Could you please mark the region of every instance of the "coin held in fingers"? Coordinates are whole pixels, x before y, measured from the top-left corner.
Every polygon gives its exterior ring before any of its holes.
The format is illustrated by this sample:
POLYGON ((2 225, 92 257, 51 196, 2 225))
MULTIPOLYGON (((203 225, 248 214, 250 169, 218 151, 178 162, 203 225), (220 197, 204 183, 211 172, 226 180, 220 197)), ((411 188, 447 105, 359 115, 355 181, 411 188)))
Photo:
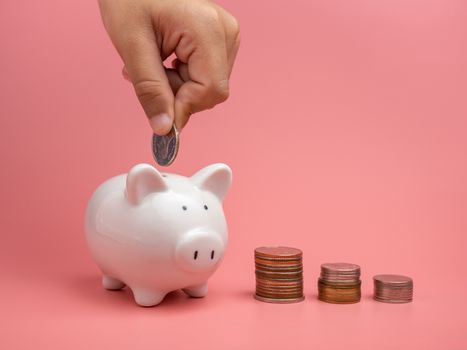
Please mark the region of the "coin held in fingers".
POLYGON ((179 133, 174 123, 173 127, 168 134, 160 136, 160 135, 153 134, 152 141, 152 149, 153 157, 159 165, 164 166, 168 166, 173 163, 177 155, 178 150, 179 146, 179 133))

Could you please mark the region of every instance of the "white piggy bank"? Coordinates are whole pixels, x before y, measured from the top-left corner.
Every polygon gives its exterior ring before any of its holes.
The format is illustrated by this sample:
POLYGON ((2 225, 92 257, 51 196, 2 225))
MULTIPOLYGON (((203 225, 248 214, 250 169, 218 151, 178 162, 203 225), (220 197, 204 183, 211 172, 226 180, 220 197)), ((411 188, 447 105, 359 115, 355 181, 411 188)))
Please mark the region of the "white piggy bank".
POLYGON ((224 164, 213 164, 188 177, 160 172, 148 164, 140 164, 133 167, 129 173, 114 177, 105 182, 94 192, 87 206, 85 224, 87 241, 92 255, 103 274, 102 284, 104 288, 113 290, 123 288, 126 284, 132 290, 136 303, 142 306, 151 306, 159 304, 168 292, 182 288, 191 297, 204 297, 207 292, 207 280, 220 264, 227 242, 227 227, 222 206, 222 201, 231 183, 232 175, 230 168, 224 164))

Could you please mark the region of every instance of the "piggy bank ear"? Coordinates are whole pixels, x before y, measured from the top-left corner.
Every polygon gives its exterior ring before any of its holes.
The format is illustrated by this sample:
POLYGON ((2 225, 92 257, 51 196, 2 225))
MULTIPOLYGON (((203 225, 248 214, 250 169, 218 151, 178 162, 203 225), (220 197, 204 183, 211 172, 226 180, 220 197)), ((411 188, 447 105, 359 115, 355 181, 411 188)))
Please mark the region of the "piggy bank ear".
POLYGON ((218 197, 221 202, 231 184, 232 180, 232 172, 229 166, 221 163, 217 163, 208 166, 195 173, 191 178, 195 185, 201 189, 206 190, 211 192, 218 197))
POLYGON ((168 190, 168 187, 160 173, 153 167, 148 164, 138 164, 129 171, 126 181, 126 195, 129 202, 136 205, 140 203, 148 194, 156 192, 162 192, 168 190))

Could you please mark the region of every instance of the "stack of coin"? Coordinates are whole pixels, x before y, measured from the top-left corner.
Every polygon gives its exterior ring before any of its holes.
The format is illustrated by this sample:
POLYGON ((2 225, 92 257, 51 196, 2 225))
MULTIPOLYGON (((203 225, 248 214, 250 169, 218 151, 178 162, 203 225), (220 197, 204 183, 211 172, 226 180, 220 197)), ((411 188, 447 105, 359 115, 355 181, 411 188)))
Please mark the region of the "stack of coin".
POLYGON ((318 280, 318 296, 319 300, 331 303, 343 304, 360 302, 361 292, 360 268, 358 265, 346 263, 326 263, 321 265, 321 274, 318 280))
POLYGON ((378 275, 373 277, 374 283, 374 299, 378 301, 389 303, 407 303, 412 301, 413 297, 413 282, 411 278, 406 276, 386 274, 378 275))
POLYGON ((286 247, 260 247, 255 250, 255 261, 256 287, 255 298, 261 301, 273 303, 289 303, 298 302, 304 300, 303 289, 303 278, 302 251, 298 249, 286 247))

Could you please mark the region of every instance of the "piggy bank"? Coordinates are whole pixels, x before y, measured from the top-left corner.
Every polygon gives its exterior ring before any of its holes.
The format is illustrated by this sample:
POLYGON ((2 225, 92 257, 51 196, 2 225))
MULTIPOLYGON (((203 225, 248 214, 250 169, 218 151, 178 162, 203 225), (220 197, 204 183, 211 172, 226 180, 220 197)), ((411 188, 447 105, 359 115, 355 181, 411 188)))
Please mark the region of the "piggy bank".
POLYGON ((136 304, 143 306, 153 306, 159 304, 168 292, 181 289, 191 297, 204 297, 208 291, 207 282, 221 262, 227 243, 227 226, 222 206, 223 199, 231 183, 232 175, 230 168, 224 164, 213 164, 202 169, 190 177, 160 172, 149 164, 138 164, 127 173, 112 178, 100 185, 91 197, 86 210, 85 227, 87 242, 92 255, 103 274, 102 281, 103 287, 110 290, 122 289, 126 284, 132 291, 136 304))

